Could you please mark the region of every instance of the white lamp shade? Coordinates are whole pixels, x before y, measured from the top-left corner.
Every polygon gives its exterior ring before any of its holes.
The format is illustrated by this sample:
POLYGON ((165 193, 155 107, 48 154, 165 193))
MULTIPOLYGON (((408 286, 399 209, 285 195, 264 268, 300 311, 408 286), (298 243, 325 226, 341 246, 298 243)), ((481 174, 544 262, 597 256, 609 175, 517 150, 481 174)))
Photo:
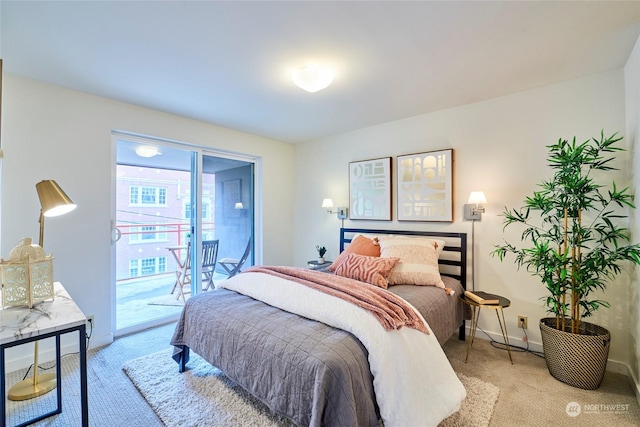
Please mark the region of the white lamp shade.
POLYGON ((480 191, 472 191, 470 194, 468 201, 468 204, 475 204, 477 205, 482 204, 486 204, 487 202, 484 192, 480 191))
POLYGON ((72 211, 76 208, 76 204, 70 204, 68 205, 60 205, 50 209, 44 213, 43 212, 44 216, 49 217, 53 217, 63 215, 72 211))
POLYGON ((333 73, 330 69, 322 67, 310 65, 294 71, 292 77, 294 83, 299 87, 309 92, 313 93, 321 90, 327 87, 332 83, 333 77, 333 73))
POLYGON ((322 208, 333 208, 334 206, 332 199, 328 198, 324 198, 322 204, 322 208))

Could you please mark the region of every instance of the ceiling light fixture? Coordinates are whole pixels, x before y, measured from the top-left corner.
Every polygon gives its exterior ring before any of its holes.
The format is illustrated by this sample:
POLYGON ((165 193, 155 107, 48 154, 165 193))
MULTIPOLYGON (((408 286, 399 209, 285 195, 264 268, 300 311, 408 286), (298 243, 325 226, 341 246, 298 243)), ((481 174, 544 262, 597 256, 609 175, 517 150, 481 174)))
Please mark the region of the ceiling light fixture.
POLYGON ((326 88, 333 82, 333 71, 328 68, 314 65, 310 65, 294 71, 292 77, 294 83, 299 87, 309 92, 313 93, 326 88))
POLYGON ((161 154, 158 148, 153 146, 138 146, 135 150, 135 151, 138 156, 148 158, 156 156, 161 154))

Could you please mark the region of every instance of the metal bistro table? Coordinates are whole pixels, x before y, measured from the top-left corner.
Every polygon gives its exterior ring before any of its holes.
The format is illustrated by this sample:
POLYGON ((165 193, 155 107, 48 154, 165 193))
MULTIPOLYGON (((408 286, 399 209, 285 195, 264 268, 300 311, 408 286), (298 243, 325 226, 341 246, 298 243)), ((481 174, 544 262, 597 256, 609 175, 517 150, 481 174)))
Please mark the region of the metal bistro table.
POLYGON ((82 419, 82 427, 88 426, 87 362, 86 357, 86 317, 70 297, 64 288, 58 281, 54 283, 55 299, 37 303, 30 309, 26 307, 9 307, 0 310, 0 394, 2 402, 0 406, 0 417, 2 427, 7 427, 7 409, 5 353, 6 349, 27 343, 48 338, 55 337, 56 347, 57 405, 56 409, 19 425, 25 426, 62 412, 62 388, 60 341, 61 335, 77 331, 79 340, 80 374, 80 391, 82 419))
POLYGON ((473 344, 478 326, 479 315, 482 308, 495 310, 511 364, 513 364, 513 360, 511 354, 506 323, 504 319, 504 314, 503 309, 510 307, 510 300, 502 296, 493 294, 498 300, 498 304, 481 304, 466 296, 462 293, 460 297, 463 303, 471 306, 472 310, 472 316, 470 330, 470 337, 467 338, 467 349, 465 363, 467 363, 470 350, 473 344))

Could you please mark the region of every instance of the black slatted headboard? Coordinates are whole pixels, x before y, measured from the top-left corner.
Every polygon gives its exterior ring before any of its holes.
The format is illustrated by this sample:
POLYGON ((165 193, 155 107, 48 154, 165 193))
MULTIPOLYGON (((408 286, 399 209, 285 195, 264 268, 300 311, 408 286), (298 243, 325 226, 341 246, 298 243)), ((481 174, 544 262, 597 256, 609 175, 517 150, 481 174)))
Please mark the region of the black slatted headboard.
POLYGON ((340 228, 340 252, 342 252, 347 244, 351 242, 352 238, 359 234, 375 235, 386 234, 430 237, 442 240, 446 242, 443 252, 439 259, 441 274, 453 277, 457 279, 461 282, 464 289, 466 289, 467 265, 467 233, 449 232, 409 231, 405 230, 382 230, 370 229, 348 228, 340 228))
MULTIPOLYGON (((431 237, 446 241, 445 246, 443 251, 439 258, 439 265, 441 274, 453 277, 459 280, 466 291, 466 287, 467 269, 467 237, 466 233, 451 232, 437 232, 417 231, 395 230, 382 230, 350 228, 340 228, 340 253, 344 250, 346 244, 350 243, 353 238, 358 234, 376 235, 385 234, 431 237)), ((465 340, 465 321, 463 320, 459 330, 458 336, 460 340, 465 340)))

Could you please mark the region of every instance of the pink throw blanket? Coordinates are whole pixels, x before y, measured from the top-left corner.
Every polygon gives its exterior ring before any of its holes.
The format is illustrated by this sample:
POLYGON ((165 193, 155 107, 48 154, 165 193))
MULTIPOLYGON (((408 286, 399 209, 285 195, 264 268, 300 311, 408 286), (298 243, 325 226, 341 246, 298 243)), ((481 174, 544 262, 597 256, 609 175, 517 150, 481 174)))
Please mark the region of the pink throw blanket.
POLYGON ((363 308, 371 313, 382 325, 387 330, 400 329, 403 325, 417 330, 429 335, 430 333, 426 325, 410 304, 400 297, 379 287, 349 278, 301 268, 280 266, 254 266, 244 272, 256 272, 268 274, 297 282, 314 289, 337 297, 363 308))

